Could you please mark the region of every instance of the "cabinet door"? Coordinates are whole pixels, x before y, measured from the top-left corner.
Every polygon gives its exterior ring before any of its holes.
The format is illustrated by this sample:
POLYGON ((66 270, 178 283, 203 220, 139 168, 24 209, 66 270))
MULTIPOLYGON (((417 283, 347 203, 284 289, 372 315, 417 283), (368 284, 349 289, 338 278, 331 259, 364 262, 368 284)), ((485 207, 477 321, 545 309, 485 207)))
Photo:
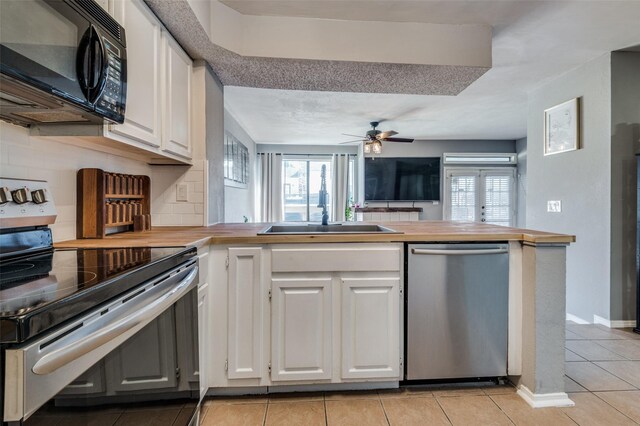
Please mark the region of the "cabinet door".
POLYGON ((386 378, 399 376, 399 334, 400 330, 399 305, 399 291, 400 281, 396 278, 341 278, 342 296, 342 378, 386 378))
POLYGON ((272 372, 271 377, 273 381, 298 380, 319 380, 331 378, 332 334, 332 314, 331 293, 332 279, 328 277, 310 278, 272 279, 272 372))
POLYGON ((173 38, 166 31, 162 32, 164 52, 164 97, 165 113, 163 117, 164 126, 162 150, 187 158, 191 158, 191 130, 191 95, 192 61, 173 38))
POLYGON ((206 283, 198 286, 198 314, 199 364, 199 368, 198 372, 200 384, 200 397, 203 398, 208 390, 207 367, 208 358, 207 343, 208 317, 208 297, 209 285, 206 283))
POLYGON ((262 321, 266 299, 263 293, 262 276, 262 249, 258 247, 249 247, 245 248, 230 248, 228 253, 229 257, 228 290, 228 379, 253 378, 260 378, 262 374, 262 367, 264 363, 262 357, 263 350, 262 321))
POLYGON ((208 389, 207 363, 211 360, 208 355, 209 333, 211 332, 209 316, 209 300, 208 296, 209 292, 208 274, 209 266, 209 256, 208 247, 199 249, 198 259, 199 265, 199 281, 197 293, 198 300, 197 304, 198 314, 198 337, 199 359, 199 369, 198 373, 200 382, 200 395, 202 399, 208 389))
POLYGON ((104 376, 104 362, 101 360, 96 364, 63 389, 58 395, 90 395, 104 393, 106 390, 104 376))
POLYGON ((145 4, 140 0, 114 0, 114 13, 117 19, 125 27, 127 42, 127 91, 125 121, 122 125, 110 125, 108 129, 111 133, 155 147, 160 147, 161 143, 161 27, 159 22, 145 4))
POLYGON ((144 391, 154 389, 173 388, 177 386, 177 370, 174 309, 170 309, 150 323, 105 358, 107 377, 107 385, 109 392, 144 391))

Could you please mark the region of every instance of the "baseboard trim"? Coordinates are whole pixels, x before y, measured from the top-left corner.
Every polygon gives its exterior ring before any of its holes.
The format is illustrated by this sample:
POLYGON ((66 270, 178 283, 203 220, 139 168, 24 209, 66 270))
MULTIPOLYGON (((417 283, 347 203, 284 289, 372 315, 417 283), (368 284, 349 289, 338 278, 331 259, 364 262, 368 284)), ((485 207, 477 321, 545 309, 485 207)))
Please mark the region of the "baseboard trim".
POLYGON ((591 323, 581 318, 569 313, 566 313, 566 320, 569 320, 574 322, 578 324, 591 324, 591 323))
POLYGON ((632 328, 636 327, 636 320, 609 320, 601 317, 597 315, 594 315, 594 324, 598 324, 603 325, 609 328, 632 328))
POLYGON ((520 385, 516 393, 533 408, 556 407, 571 407, 576 405, 568 396, 566 392, 562 392, 543 394, 533 394, 525 385, 520 385))

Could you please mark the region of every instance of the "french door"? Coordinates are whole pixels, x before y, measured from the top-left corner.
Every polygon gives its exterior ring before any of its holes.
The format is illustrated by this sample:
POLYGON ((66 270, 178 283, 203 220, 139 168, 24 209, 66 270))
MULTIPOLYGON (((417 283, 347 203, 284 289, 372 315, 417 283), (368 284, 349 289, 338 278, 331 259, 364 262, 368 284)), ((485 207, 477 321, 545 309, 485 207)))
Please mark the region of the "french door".
POLYGON ((476 168, 445 168, 445 191, 444 216, 445 220, 468 221, 473 221, 506 226, 513 226, 516 217, 515 186, 516 173, 515 168, 480 169, 476 168))

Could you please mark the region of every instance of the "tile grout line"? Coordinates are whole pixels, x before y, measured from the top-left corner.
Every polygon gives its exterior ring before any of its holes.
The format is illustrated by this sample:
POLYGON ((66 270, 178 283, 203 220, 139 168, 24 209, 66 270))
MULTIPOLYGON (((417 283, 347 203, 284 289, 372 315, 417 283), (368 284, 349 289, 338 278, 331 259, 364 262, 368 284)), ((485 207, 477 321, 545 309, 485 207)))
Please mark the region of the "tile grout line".
POLYGON ((325 422, 325 426, 328 426, 328 415, 326 403, 326 395, 327 394, 323 393, 323 397, 322 401, 323 401, 324 412, 325 422))
POLYGON ((445 416, 448 422, 452 425, 453 425, 453 423, 449 416, 444 408, 440 403, 439 398, 438 398, 434 395, 433 397, 441 410, 445 416))
MULTIPOLYGON (((629 382, 621 377, 620 377, 612 372, 609 371, 603 367, 600 366, 595 363, 590 361, 593 365, 601 369, 606 372, 628 384, 634 388, 633 390, 639 390, 639 388, 634 384, 629 382)), ((613 362, 622 362, 620 361, 610 361, 613 362)), ((597 361, 600 362, 607 362, 605 361, 597 361)), ((616 390, 611 390, 614 391, 616 390)))
POLYGON ((269 399, 267 399, 265 410, 263 417, 263 426, 266 426, 266 422, 269 408, 269 399))
MULTIPOLYGON (((637 423, 636 421, 627 415, 623 412, 619 410, 607 401, 602 398, 599 397, 595 392, 591 392, 594 396, 602 401, 613 409, 617 412, 621 414, 625 417, 630 419, 633 423, 637 423)), ((607 391, 610 392, 630 392, 629 390, 627 391, 607 391)))
POLYGON ((391 425, 390 421, 386 412, 386 410, 383 403, 382 398, 380 398, 380 394, 378 393, 377 393, 378 397, 378 401, 383 411, 383 414, 387 423, 387 425, 391 425))
MULTIPOLYGON (((617 352, 616 351, 605 347, 599 343, 598 342, 598 341, 602 341, 605 339, 596 339, 598 340, 593 340, 592 342, 599 346, 604 348, 617 355, 621 357, 625 360, 632 361, 636 361, 634 360, 629 358, 617 352)), ((623 339, 623 341, 634 341, 634 339, 623 339)))
POLYGON ((516 424, 516 422, 503 410, 502 409, 491 396, 491 395, 486 394, 486 392, 482 391, 484 392, 486 397, 488 397, 491 402, 498 408, 500 412, 502 412, 507 419, 515 426, 516 424))

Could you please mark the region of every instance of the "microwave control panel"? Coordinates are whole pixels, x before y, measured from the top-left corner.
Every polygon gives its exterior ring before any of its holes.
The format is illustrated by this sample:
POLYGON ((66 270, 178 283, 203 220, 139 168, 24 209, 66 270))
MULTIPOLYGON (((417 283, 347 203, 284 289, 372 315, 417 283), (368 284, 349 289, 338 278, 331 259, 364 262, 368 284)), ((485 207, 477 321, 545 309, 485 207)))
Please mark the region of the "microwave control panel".
POLYGON ((122 122, 124 118, 124 104, 126 85, 126 73, 125 66, 121 57, 119 48, 113 44, 104 36, 103 40, 106 52, 106 58, 108 62, 107 69, 106 81, 103 92, 97 101, 96 108, 107 115, 110 118, 118 122, 122 122))

